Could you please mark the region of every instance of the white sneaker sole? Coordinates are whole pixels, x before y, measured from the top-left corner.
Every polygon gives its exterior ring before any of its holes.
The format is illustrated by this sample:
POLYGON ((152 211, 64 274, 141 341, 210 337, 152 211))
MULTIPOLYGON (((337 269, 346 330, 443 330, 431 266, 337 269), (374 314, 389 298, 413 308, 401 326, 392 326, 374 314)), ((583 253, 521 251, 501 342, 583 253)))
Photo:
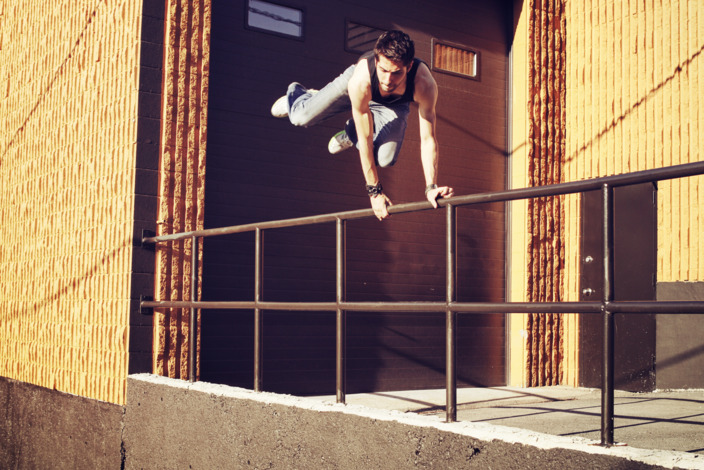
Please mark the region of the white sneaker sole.
POLYGON ((271 113, 274 117, 279 118, 283 118, 288 116, 287 101, 287 96, 285 95, 276 100, 276 101, 271 108, 271 113))
POLYGON ((328 149, 329 153, 333 154, 337 154, 343 151, 353 147, 354 145, 344 131, 340 131, 331 138, 328 145, 328 149), (338 136, 342 135, 343 133, 345 136, 343 140, 338 139, 338 136))

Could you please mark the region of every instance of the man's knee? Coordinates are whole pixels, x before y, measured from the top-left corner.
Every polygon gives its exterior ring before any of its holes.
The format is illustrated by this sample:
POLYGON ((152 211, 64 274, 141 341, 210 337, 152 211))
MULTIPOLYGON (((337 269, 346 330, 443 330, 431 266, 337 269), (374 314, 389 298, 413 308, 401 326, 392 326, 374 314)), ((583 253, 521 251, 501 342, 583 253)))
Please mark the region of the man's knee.
POLYGON ((398 157, 398 154, 400 150, 400 143, 394 142, 385 142, 378 147, 377 154, 377 163, 379 167, 389 167, 394 165, 398 157))
POLYGON ((309 125, 313 117, 309 109, 310 107, 307 102, 311 97, 312 95, 302 84, 294 82, 289 85, 287 92, 287 97, 289 101, 289 111, 288 113, 291 124, 304 127, 309 125))
POLYGON ((289 119, 291 123, 295 126, 306 127, 310 124, 312 118, 307 113, 295 110, 295 108, 289 112, 289 119))

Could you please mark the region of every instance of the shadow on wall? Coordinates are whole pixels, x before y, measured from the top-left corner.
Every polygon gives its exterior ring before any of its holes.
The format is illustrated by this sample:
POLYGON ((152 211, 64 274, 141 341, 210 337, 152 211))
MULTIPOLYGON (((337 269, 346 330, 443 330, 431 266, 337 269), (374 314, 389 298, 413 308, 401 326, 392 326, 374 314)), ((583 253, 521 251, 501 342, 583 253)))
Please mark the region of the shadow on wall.
POLYGON ((569 162, 575 159, 581 154, 597 143, 610 132, 614 130, 626 120, 635 111, 650 100, 660 91, 671 82, 693 63, 704 51, 704 44, 698 50, 674 69, 673 73, 636 102, 625 112, 619 117, 614 119, 601 131, 589 141, 586 143, 571 156, 566 156, 565 163, 569 162))
POLYGON ((4 158, 20 136, 28 123, 46 97, 48 92, 53 88, 59 78, 65 73, 66 67, 69 62, 74 56, 74 54, 83 41, 85 35, 89 27, 92 23, 97 14, 98 10, 104 2, 100 2, 88 17, 82 30, 64 60, 53 75, 33 106, 31 108, 25 119, 18 129, 14 133, 0 156, 0 166, 4 158))

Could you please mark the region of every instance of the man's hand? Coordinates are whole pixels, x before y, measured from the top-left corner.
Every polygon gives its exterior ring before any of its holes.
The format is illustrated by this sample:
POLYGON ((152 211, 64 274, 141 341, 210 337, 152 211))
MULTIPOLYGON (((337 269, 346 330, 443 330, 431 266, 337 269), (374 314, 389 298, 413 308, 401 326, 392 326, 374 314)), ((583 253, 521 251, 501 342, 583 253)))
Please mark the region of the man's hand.
POLYGON ((370 197, 372 207, 375 215, 380 221, 390 216, 388 210, 387 206, 393 205, 390 199, 383 193, 370 197))
POLYGON ((438 208, 437 198, 451 198, 454 194, 454 190, 450 187, 444 186, 442 187, 438 187, 434 189, 430 190, 426 193, 426 197, 431 204, 432 204, 434 208, 438 208))

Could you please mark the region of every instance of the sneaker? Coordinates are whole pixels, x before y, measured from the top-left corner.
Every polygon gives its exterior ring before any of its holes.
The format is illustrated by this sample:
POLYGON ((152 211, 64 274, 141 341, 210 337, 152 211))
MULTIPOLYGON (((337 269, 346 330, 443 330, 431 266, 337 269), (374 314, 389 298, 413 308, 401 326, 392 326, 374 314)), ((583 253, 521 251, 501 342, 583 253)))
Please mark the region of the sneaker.
POLYGON ((336 133, 329 141, 328 149, 331 154, 336 154, 341 152, 354 146, 354 144, 349 138, 345 130, 336 133))
POLYGON ((288 116, 288 112, 287 95, 285 95, 278 98, 271 108, 271 114, 275 117, 279 118, 283 118, 288 116))
MULTIPOLYGON (((276 101, 271 108, 271 114, 275 117, 279 118, 283 118, 288 116, 288 102, 287 104, 288 95, 285 95, 276 100, 276 101)), ((318 92, 320 90, 312 89, 307 89, 306 92, 312 95, 318 92)))

